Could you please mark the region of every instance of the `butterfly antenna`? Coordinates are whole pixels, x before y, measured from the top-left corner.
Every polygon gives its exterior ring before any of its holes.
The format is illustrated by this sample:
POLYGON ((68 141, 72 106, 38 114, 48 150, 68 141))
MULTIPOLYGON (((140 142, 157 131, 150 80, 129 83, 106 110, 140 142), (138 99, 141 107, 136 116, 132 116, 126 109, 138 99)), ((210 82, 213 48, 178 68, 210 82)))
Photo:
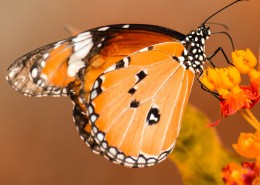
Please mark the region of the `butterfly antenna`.
POLYGON ((220 23, 210 22, 205 23, 208 24, 215 25, 222 26, 224 29, 229 30, 229 28, 226 24, 220 23))
POLYGON ((226 32, 214 32, 211 34, 225 34, 229 39, 231 43, 233 51, 235 50, 234 43, 232 38, 230 34, 226 32))
POLYGON ((202 25, 205 25, 206 22, 217 14, 231 6, 236 3, 242 1, 250 1, 248 0, 237 0, 232 3, 224 7, 218 11, 216 12, 212 15, 206 19, 202 25))

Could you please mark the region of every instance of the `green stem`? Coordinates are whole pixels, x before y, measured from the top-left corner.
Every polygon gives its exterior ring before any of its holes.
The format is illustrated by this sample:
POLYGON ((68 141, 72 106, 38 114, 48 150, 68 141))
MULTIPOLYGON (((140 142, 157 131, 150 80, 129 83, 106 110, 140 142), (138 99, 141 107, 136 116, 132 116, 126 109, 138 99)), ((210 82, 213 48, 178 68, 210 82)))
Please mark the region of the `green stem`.
POLYGON ((245 109, 245 111, 248 115, 256 124, 260 124, 258 120, 257 119, 250 110, 251 109, 245 109))
POLYGON ((252 117, 251 113, 252 115, 251 111, 248 112, 250 112, 249 116, 247 111, 243 112, 242 110, 239 110, 240 115, 252 126, 257 130, 260 131, 260 125, 256 118, 255 119, 254 115, 252 119, 251 115, 252 117))

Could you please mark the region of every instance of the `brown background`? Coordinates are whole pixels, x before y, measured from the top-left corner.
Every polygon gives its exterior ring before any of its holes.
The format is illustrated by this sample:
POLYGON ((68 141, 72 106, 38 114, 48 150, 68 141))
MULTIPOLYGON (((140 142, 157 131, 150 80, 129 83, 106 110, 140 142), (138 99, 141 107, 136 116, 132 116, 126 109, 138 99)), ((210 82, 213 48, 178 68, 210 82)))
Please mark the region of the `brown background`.
MULTIPOLYGON (((186 33, 200 25, 205 18, 232 1, 228 0, 119 0, 73 0, 67 1, 55 0, 22 0, 16 1, 0 0, 0 37, 1 43, 0 82, 1 86, 0 101, 0 184, 7 185, 69 185, 74 184, 78 185, 93 184, 147 184, 151 185, 160 184, 181 184, 178 172, 173 164, 168 160, 154 167, 145 169, 130 169, 115 165, 96 155, 91 153, 78 136, 71 117, 72 106, 68 98, 28 98, 17 93, 5 81, 6 68, 19 56, 40 46, 70 36, 63 29, 63 24, 69 24, 83 30, 103 25, 119 23, 145 23, 165 26, 181 32, 186 33)), ((227 24, 230 28, 230 32, 233 37, 236 48, 243 49, 249 47, 258 57, 258 50, 260 38, 260 27, 259 23, 260 9, 260 0, 252 0, 252 1, 239 3, 215 17, 211 22, 219 22, 227 24)), ((228 148, 232 151, 231 144, 235 142, 241 131, 254 131, 237 115, 223 121, 217 127, 220 137, 228 148)), ((191 96, 190 102, 202 110, 213 120, 218 119, 219 115, 218 101, 200 89, 196 81, 191 96)), ((207 43, 207 53, 209 54, 220 45, 230 54, 231 48, 230 43, 224 35, 214 35, 207 43)), ((224 57, 219 57, 215 62, 224 64, 224 57)), ((217 26, 212 26, 212 30, 217 31, 224 29, 217 26)), ((259 105, 254 111, 259 110, 259 105)))

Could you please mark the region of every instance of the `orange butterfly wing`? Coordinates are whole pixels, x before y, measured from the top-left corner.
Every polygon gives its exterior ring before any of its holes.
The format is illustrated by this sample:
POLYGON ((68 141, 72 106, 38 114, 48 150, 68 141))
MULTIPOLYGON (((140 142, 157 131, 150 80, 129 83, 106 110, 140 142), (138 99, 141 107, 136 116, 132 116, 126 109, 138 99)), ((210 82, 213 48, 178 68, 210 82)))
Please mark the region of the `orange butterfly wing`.
POLYGON ((103 47, 100 52, 93 56, 89 58, 88 64, 86 68, 79 72, 79 77, 69 85, 70 92, 70 96, 73 101, 75 105, 73 111, 73 116, 76 127, 85 143, 91 148, 91 150, 102 155, 105 155, 99 148, 90 134, 92 128, 91 127, 88 120, 88 116, 86 114, 86 105, 81 97, 84 97, 84 99, 88 99, 89 94, 91 87, 98 76, 107 68, 123 58, 141 49, 157 43, 171 41, 178 41, 178 39, 161 33, 150 30, 145 30, 141 26, 137 29, 122 29, 117 31, 109 36, 110 39, 108 39, 103 47), (82 81, 85 81, 83 86, 82 81))
POLYGON ((127 29, 123 29, 114 33, 109 36, 110 39, 107 40, 104 47, 100 50, 101 51, 92 57, 91 57, 86 68, 79 74, 81 77, 72 83, 70 88, 73 95, 72 99, 77 105, 81 107, 81 109, 85 111, 85 106, 76 96, 80 94, 87 97, 90 90, 93 83, 100 74, 107 68, 123 58, 141 49, 158 43, 172 41, 178 41, 178 39, 167 35, 152 31, 139 28, 140 29, 135 29, 131 30, 127 29), (84 86, 85 87, 81 88, 81 81, 84 81, 84 86))
POLYGON ((101 148, 104 154, 117 163, 132 167, 140 167, 152 165, 161 161, 166 158, 167 154, 173 149, 179 132, 183 113, 186 106, 194 76, 192 72, 183 68, 174 58, 180 56, 184 48, 183 45, 177 42, 169 42, 155 45, 142 50, 124 58, 105 70, 95 81, 91 91, 87 105, 87 110, 92 127, 92 134, 96 142, 101 148))
MULTIPOLYGON (((70 38, 53 43, 35 50, 17 59, 9 68, 7 78, 8 82, 18 91, 24 95, 33 96, 66 96, 69 94, 67 86, 77 79, 79 70, 82 68, 86 68, 88 70, 92 68, 100 68, 110 65, 123 57, 144 47, 160 42, 175 40, 175 37, 170 36, 175 34, 175 32, 161 27, 149 25, 110 25, 112 26, 101 27, 89 30, 70 38)), ((182 34, 178 33, 179 37, 182 38, 182 34)))
POLYGON ((69 94, 75 105, 73 111, 74 122, 82 138, 93 151, 104 155, 112 160, 109 156, 102 152, 93 137, 90 133, 92 129, 89 123, 88 116, 86 113, 86 103, 84 100, 88 99, 89 93, 94 82, 98 76, 104 72, 107 68, 123 58, 143 48, 157 43, 182 40, 184 35, 169 29, 161 27, 149 25, 113 25, 102 27, 89 30, 78 35, 37 49, 25 55, 18 59, 9 67, 8 71, 7 80, 16 90, 25 95, 32 96, 68 96, 69 94))

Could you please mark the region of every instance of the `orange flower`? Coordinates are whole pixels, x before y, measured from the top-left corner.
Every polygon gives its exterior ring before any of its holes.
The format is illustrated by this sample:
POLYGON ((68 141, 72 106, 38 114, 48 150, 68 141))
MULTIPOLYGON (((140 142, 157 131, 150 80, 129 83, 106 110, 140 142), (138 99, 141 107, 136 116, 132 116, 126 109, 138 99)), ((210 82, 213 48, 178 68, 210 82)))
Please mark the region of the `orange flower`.
POLYGON ((248 98, 249 98, 251 102, 250 103, 248 108, 250 108, 250 109, 254 107, 258 102, 260 98, 260 91, 259 93, 260 87, 259 89, 260 85, 257 85, 258 81, 255 81, 255 83, 253 82, 250 83, 250 86, 240 86, 241 90, 242 88, 243 90, 248 98))
POLYGON ((238 143, 237 144, 233 144, 233 148, 241 155, 248 158, 255 158, 260 157, 260 131, 256 131, 256 133, 255 134, 251 133, 241 133, 238 139, 238 143))
POLYGON ((221 174, 223 180, 226 185, 260 185, 258 184, 259 180, 259 176, 258 178, 259 171, 257 167, 254 162, 243 162, 241 166, 240 166, 235 163, 231 163, 224 167, 221 174))
POLYGON ((232 58, 234 66, 226 68, 208 68, 200 79, 200 81, 211 91, 215 91, 219 94, 220 102, 220 109, 221 116, 219 120, 209 126, 213 126, 217 124, 221 121, 222 117, 226 117, 231 115, 242 109, 250 109, 255 106, 258 102, 260 98, 260 72, 253 68, 258 64, 256 59, 252 52, 249 49, 245 50, 237 50, 232 53, 232 58), (250 85, 246 86, 240 85, 241 79, 241 74, 247 74, 250 80, 250 85))
POLYGON ((228 185, 252 185, 253 179, 255 178, 255 174, 253 170, 250 168, 242 168, 238 165, 234 163, 230 163, 229 165, 225 166, 222 170, 222 178, 225 184, 228 185))
POLYGON ((241 88, 239 92, 231 92, 228 94, 224 96, 221 96, 219 97, 224 99, 221 102, 220 100, 221 112, 221 116, 224 117, 232 115, 238 111, 239 110, 245 108, 251 108, 253 105, 251 101, 257 99, 253 96, 250 95, 253 94, 249 91, 246 91, 244 90, 240 87, 241 88))

